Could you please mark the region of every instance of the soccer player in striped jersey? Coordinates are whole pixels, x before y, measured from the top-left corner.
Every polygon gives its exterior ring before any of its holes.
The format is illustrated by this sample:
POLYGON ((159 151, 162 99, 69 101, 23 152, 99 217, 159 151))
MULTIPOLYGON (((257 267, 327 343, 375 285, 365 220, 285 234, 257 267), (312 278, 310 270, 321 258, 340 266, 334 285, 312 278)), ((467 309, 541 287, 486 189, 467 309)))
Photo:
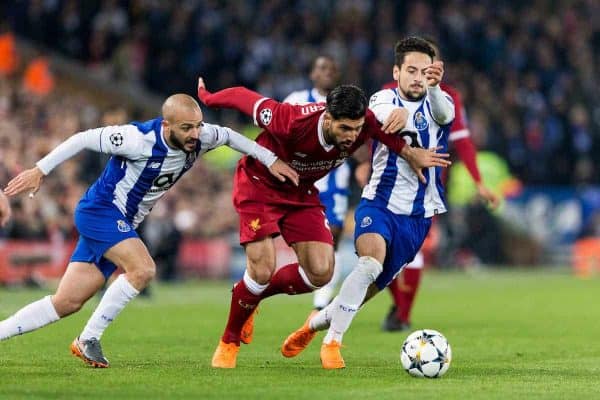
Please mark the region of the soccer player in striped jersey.
MULTIPOLYGON (((339 283, 341 268, 339 262, 338 247, 347 213, 350 190, 350 180, 351 172, 349 164, 345 162, 314 183, 319 192, 319 199, 325 208, 325 212, 334 241, 335 259, 334 271, 331 280, 324 286, 313 292, 313 306, 319 310, 327 306, 333 297, 335 289, 339 283)), ((313 87, 309 89, 291 92, 284 100, 285 103, 296 104, 325 103, 327 94, 332 90, 338 79, 338 68, 333 58, 322 54, 314 60, 310 75, 313 87)))
MULTIPOLYGON (((433 167, 422 170, 418 177, 403 160, 389 150, 387 146, 376 140, 373 144, 372 175, 363 192, 361 202, 355 213, 355 245, 359 259, 356 267, 343 282, 339 293, 329 305, 318 313, 312 312, 303 326, 294 332, 284 341, 281 351, 286 358, 296 356, 309 344, 318 331, 328 329, 322 345, 320 355, 323 368, 330 369, 344 368, 345 364, 340 351, 343 336, 361 305, 387 286, 405 265, 414 259, 423 242, 431 224, 431 216, 446 212, 441 181, 441 168, 433 167)), ((446 149, 450 124, 454 120, 455 110, 450 96, 438 87, 444 72, 442 63, 433 59, 435 52, 428 42, 420 38, 410 37, 397 42, 393 77, 399 82, 398 89, 378 92, 371 97, 369 107, 380 122, 386 119, 391 113, 400 108, 404 109, 407 117, 404 133, 408 142, 415 146, 446 149)))
POLYGON ((5 192, 10 197, 26 191, 37 192, 44 176, 49 174, 56 166, 85 149, 112 155, 103 173, 81 198, 74 215, 75 224, 80 236, 69 264, 56 292, 24 307, 8 318, 0 322, 0 341, 35 330, 78 311, 88 299, 101 289, 110 275, 120 266, 124 271, 108 288, 84 329, 71 345, 71 352, 93 367, 109 367, 109 362, 103 354, 100 343, 103 332, 124 307, 148 284, 155 274, 155 264, 135 230, 156 203, 193 165, 197 158, 209 150, 224 145, 256 158, 279 180, 298 183, 298 174, 272 152, 230 129, 205 123, 198 103, 190 95, 176 94, 166 99, 162 107, 162 117, 141 123, 135 122, 125 125, 96 128, 74 134, 38 162, 34 168, 22 172, 8 183, 5 192))
MULTIPOLYGON (((451 125, 448 140, 451 149, 456 151, 457 156, 464 164, 475 183, 479 197, 493 208, 498 207, 499 199, 484 183, 478 168, 476 158, 476 149, 470 137, 466 114, 460 94, 457 89, 446 83, 441 83, 440 87, 451 96, 455 106, 455 119, 451 125)), ((391 283, 388 288, 392 295, 393 303, 381 326, 384 331, 401 331, 411 329, 410 317, 416 295, 421 281, 425 260, 421 249, 413 261, 409 263, 391 283)), ((433 39, 425 39, 431 44, 436 53, 435 59, 441 60, 441 54, 437 45, 433 39)), ((384 89, 395 89, 399 84, 394 81, 384 85, 384 89)), ((433 219, 433 227, 437 223, 433 219)))

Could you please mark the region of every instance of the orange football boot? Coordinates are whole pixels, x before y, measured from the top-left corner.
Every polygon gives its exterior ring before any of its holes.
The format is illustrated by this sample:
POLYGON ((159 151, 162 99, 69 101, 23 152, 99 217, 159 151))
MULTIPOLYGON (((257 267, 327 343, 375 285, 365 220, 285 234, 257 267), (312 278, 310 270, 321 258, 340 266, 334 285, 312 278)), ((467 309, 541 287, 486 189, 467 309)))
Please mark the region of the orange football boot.
POLYGON ((330 344, 323 343, 321 348, 320 355, 322 365, 324 369, 338 369, 345 368, 345 363, 340 351, 341 344, 334 340, 330 344))
POLYGON ((281 348, 281 352, 283 356, 288 358, 295 357, 305 349, 316 335, 317 331, 312 331, 309 326, 310 319, 318 313, 318 310, 313 310, 309 315, 302 327, 301 327, 286 338, 281 348))
POLYGON ((214 353, 212 358, 211 365, 214 368, 235 368, 236 366, 237 355, 239 351, 240 346, 234 343, 226 343, 221 340, 220 339, 219 344, 214 353))
POLYGON ((240 339, 242 343, 246 344, 250 344, 253 339, 254 323, 254 318, 258 313, 258 305, 249 317, 244 324, 241 331, 240 339))

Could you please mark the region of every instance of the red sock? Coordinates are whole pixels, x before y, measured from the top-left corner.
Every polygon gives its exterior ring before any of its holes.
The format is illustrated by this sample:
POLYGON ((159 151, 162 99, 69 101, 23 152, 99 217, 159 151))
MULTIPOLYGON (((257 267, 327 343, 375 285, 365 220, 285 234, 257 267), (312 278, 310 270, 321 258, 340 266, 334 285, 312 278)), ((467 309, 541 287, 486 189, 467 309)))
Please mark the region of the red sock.
MULTIPOLYGON (((396 310, 400 310, 400 304, 402 304, 402 296, 403 294, 400 287, 402 285, 403 277, 402 278, 403 272, 396 277, 388 286, 395 306, 396 306, 396 310)), ((396 311, 397 316, 399 311, 396 311)))
POLYGON ((413 305, 414 300, 420 284, 422 273, 422 268, 404 268, 400 277, 401 280, 398 286, 398 290, 401 294, 398 302, 396 302, 397 308, 397 316, 401 321, 410 322, 410 315, 413 305))
POLYGON ((232 293, 232 298, 230 308, 229 317, 222 339, 223 342, 240 344, 240 338, 242 327, 260 301, 261 297, 250 292, 243 281, 243 279, 234 286, 232 293))
POLYGON ((263 299, 277 294, 284 293, 291 295, 301 294, 310 292, 314 289, 308 286, 300 274, 299 269, 300 268, 298 263, 293 263, 282 267, 272 276, 269 285, 261 295, 261 299, 263 299))

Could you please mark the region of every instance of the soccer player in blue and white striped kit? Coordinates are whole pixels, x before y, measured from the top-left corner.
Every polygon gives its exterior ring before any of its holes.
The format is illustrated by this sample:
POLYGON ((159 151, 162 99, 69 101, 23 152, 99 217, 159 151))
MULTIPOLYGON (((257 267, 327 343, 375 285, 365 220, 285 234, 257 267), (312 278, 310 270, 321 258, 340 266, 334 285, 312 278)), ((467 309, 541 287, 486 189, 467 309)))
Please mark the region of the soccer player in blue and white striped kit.
MULTIPOLYGON (((363 304, 388 285, 407 263, 411 262, 421 247, 431 224, 431 217, 446 212, 441 181, 441 168, 432 167, 415 174, 404 160, 397 156, 381 143, 375 142, 373 146, 372 173, 370 180, 363 192, 361 202, 355 213, 355 247, 359 257, 358 264, 343 282, 339 294, 326 308, 317 313, 313 312, 302 327, 288 336, 282 347, 282 353, 288 357, 297 355, 309 344, 318 331, 328 329, 322 345, 320 355, 323 368, 330 369, 344 368, 345 364, 340 351, 342 339, 356 313, 363 304)), ((435 52, 429 43, 421 38, 410 37, 400 41, 396 46, 396 57, 393 69, 394 79, 399 82, 398 88, 379 91, 371 97, 369 107, 381 123, 392 113, 404 112, 407 117, 403 131, 406 139, 411 145, 437 150, 447 148, 449 130, 455 114, 454 105, 449 95, 439 88, 443 75, 443 62, 433 60, 435 52)))
POLYGON ((197 157, 218 146, 225 145, 259 160, 280 180, 289 179, 298 184, 297 173, 267 149, 228 128, 204 123, 201 109, 193 98, 184 94, 176 94, 167 98, 162 107, 162 117, 140 123, 135 122, 120 126, 109 126, 80 132, 70 137, 38 162, 34 168, 22 172, 8 183, 5 192, 10 197, 25 191, 37 192, 43 178, 59 164, 85 149, 112 155, 103 173, 81 198, 74 215, 75 224, 80 236, 70 262, 55 294, 31 303, 0 323, 0 341, 32 331, 78 311, 88 299, 101 289, 110 275, 119 267, 125 271, 108 287, 99 304, 83 330, 71 345, 71 352, 93 367, 108 367, 109 363, 103 354, 100 343, 103 332, 124 307, 148 284, 155 274, 155 264, 135 230, 156 203, 193 165, 197 157))

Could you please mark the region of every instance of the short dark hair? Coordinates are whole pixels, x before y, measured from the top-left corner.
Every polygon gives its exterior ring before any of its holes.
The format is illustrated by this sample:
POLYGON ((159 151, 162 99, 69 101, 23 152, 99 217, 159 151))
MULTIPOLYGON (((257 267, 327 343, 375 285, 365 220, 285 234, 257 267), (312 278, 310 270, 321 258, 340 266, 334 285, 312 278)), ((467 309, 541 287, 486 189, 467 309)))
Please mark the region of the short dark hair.
POLYGON ((435 51, 428 41, 422 38, 418 37, 407 37, 397 42, 395 49, 395 65, 399 67, 403 64, 406 53, 413 52, 418 52, 423 53, 429 55, 433 59, 436 55, 435 51))
POLYGON ((326 101, 327 106, 326 107, 327 110, 335 120, 346 119, 356 120, 365 116, 367 108, 367 99, 365 94, 362 89, 354 85, 339 85, 332 90, 327 96, 326 101))

